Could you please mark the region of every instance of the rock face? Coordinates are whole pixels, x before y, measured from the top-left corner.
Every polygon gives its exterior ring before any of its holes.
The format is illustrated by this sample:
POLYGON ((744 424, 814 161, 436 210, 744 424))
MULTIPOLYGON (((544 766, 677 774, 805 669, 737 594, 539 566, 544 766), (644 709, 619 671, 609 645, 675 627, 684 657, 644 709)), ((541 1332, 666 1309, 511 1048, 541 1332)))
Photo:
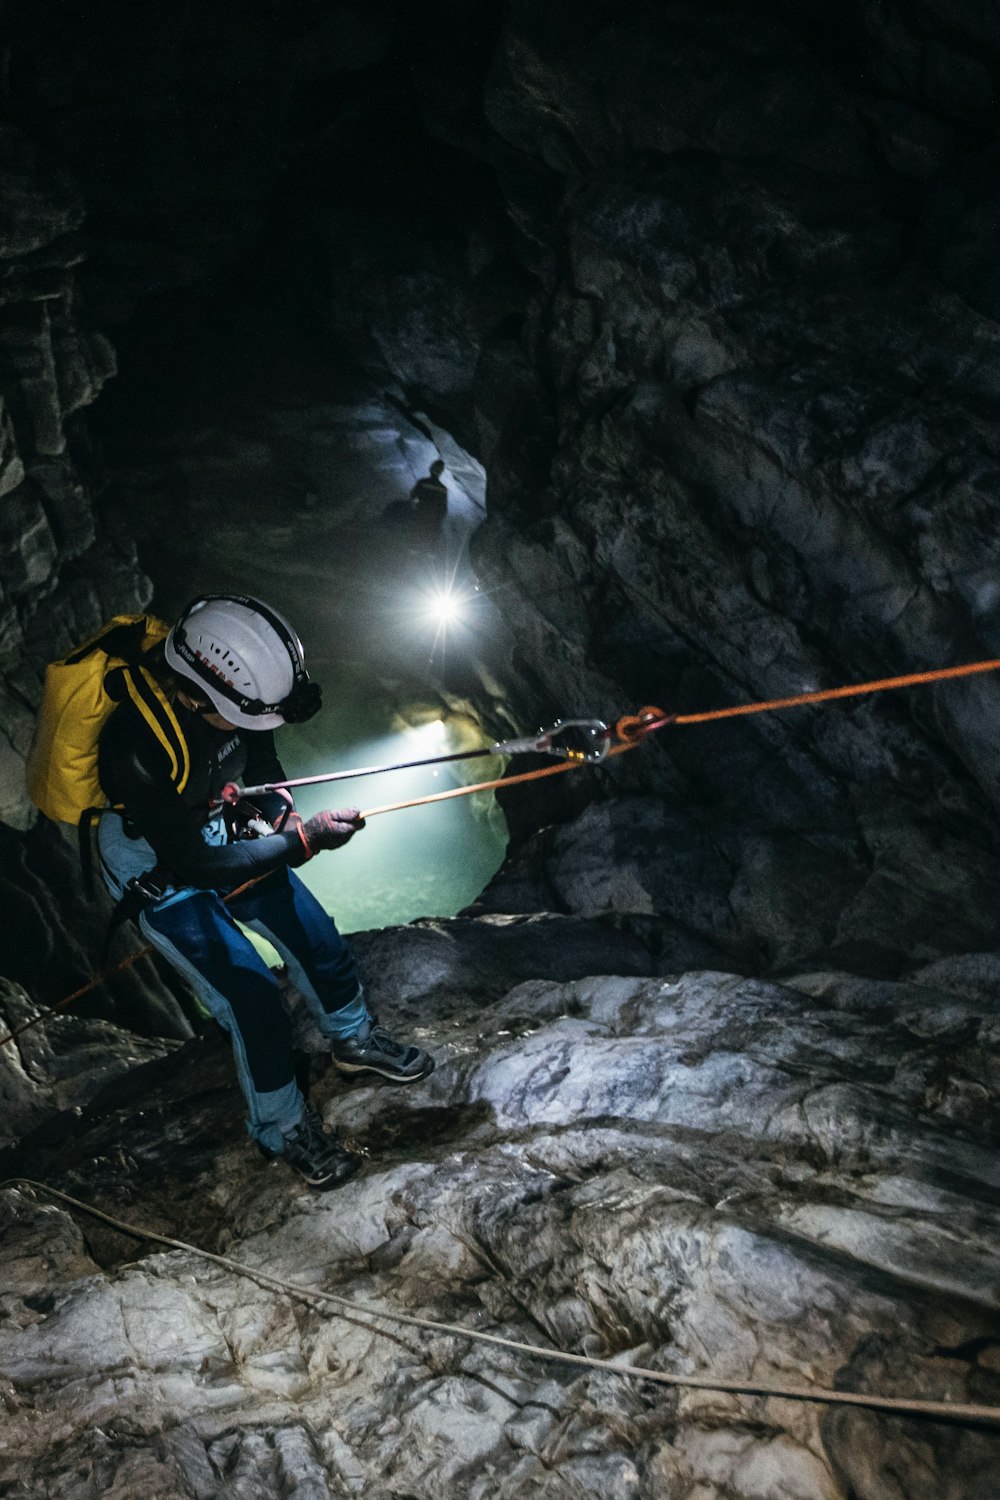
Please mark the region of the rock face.
MULTIPOLYGON (((520 650, 544 706, 612 715, 641 702, 687 712, 995 655, 997 636, 995 574, 997 325, 988 293, 956 278, 971 252, 964 185, 982 179, 985 96, 958 83, 987 42, 970 10, 953 12, 967 30, 958 52, 916 30, 940 81, 931 92, 914 74, 893 75, 884 52, 860 83, 775 20, 738 32, 720 25, 722 12, 682 6, 590 8, 585 26, 567 6, 516 10, 486 97, 488 118, 509 149, 528 154, 550 188, 544 212, 524 188, 519 217, 534 245, 551 244, 546 226, 558 204, 560 253, 538 252, 539 295, 531 302, 523 353, 493 351, 481 368, 492 517, 478 556, 490 580, 504 578, 520 650)), ((565 871, 592 847, 598 869, 620 830, 640 906, 693 915, 697 928, 779 967, 812 952, 897 973, 906 956, 991 945, 995 939, 998 686, 993 678, 719 728, 665 732, 655 752, 636 757, 625 787, 604 776, 612 808, 562 832, 536 859, 565 910, 592 910, 595 894, 565 871)), ((508 910, 502 879, 487 899, 508 910)))
POLYGON ((102 334, 86 332, 79 321, 76 267, 81 258, 79 232, 85 210, 79 193, 65 172, 42 160, 21 132, 7 124, 0 132, 0 153, 5 179, 0 222, 0 353, 6 373, 0 434, 0 708, 0 819, 15 828, 25 829, 31 818, 21 774, 38 696, 37 671, 54 642, 68 644, 71 631, 91 631, 101 620, 114 587, 127 600, 141 594, 141 581, 124 542, 119 562, 96 545, 95 516, 73 451, 83 438, 74 415, 95 398, 114 367, 113 350, 102 334), (75 562, 80 572, 72 583, 65 570, 75 562), (38 618, 43 600, 47 618, 43 629, 38 618))
MULTIPOLYGON (((917 7, 905 20, 859 2, 820 23, 792 8, 591 3, 505 6, 488 58, 482 29, 458 18, 412 45, 418 81, 403 103, 359 88, 328 111, 321 150, 293 179, 334 276, 296 273, 327 325, 400 398, 449 417, 489 471, 490 520, 477 536, 476 565, 496 593, 516 639, 510 675, 526 718, 593 712, 609 719, 644 703, 694 711, 994 656, 997 649, 996 496, 997 308, 991 292, 994 30, 972 5, 917 7), (446 145, 435 177, 419 123, 446 145), (342 159, 357 162, 357 181, 335 185, 342 159)), ((997 682, 989 677, 709 729, 675 730, 565 804, 553 799, 522 830, 570 822, 595 798, 610 805, 520 851, 484 900, 489 910, 518 912, 526 897, 558 911, 638 910, 690 925, 701 942, 724 943, 732 963, 778 972, 805 959, 898 975, 910 960, 994 945, 1000 877, 994 745, 998 727, 997 682)))
POLYGON ((0 1105, 2 1109, 0 1149, 8 1148, 36 1127, 67 1111, 77 1113, 111 1079, 171 1050, 171 1044, 160 1039, 145 1038, 103 1019, 85 1019, 68 1012, 46 1021, 44 1029, 30 1024, 38 1018, 41 1008, 22 990, 4 980, 0 986, 0 1023, 3 1033, 25 1031, 6 1044, 0 1078, 0 1105))
MULTIPOLYGON (((437 986, 420 996, 420 1039, 439 1055, 438 1072, 417 1088, 345 1087, 328 1074, 314 1088, 325 1117, 371 1157, 360 1176, 331 1197, 309 1196, 280 1165, 253 1164, 233 1086, 220 1089, 224 1045, 209 1036, 107 1088, 68 1129, 54 1126, 3 1169, 26 1171, 116 1214, 358 1304, 450 1321, 515 1339, 685 1374, 984 1403, 1000 1401, 1000 1331, 995 1270, 998 1026, 995 960, 875 986, 838 973, 801 974, 784 986, 704 971, 671 977, 523 983, 477 1018, 435 1016, 437 986)), ((19 1187, 6 1188, 3 1251, 7 1271, 0 1359, 6 1378, 4 1491, 14 1497, 124 1495, 151 1487, 175 1497, 377 1493, 387 1495, 694 1497, 722 1495, 880 1500, 887 1494, 989 1496, 1000 1482, 1000 1446, 990 1433, 852 1410, 654 1387, 397 1326, 301 1307, 182 1252, 135 1256, 122 1236, 19 1187)), ((389 961, 399 938, 384 933, 365 960, 389 961)), ((474 933, 452 934, 471 957, 474 933)))

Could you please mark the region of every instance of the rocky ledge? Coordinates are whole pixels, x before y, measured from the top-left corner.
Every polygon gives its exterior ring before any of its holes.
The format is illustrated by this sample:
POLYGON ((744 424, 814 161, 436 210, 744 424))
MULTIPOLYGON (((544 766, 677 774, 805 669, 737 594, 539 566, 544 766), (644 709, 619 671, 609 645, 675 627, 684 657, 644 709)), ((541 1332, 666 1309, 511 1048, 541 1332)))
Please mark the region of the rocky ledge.
POLYGON ((502 1497, 707 1500, 718 1495, 829 1500, 994 1495, 1000 1485, 1000 1437, 986 1427, 641 1383, 365 1317, 365 1307, 416 1314, 562 1351, 721 1379, 1000 1405, 1000 1305, 995 1256, 1000 1220, 996 1087, 1000 1070, 1000 959, 990 954, 947 960, 901 981, 871 981, 833 972, 800 973, 779 984, 716 971, 526 981, 491 1002, 486 985, 459 1006, 449 976, 472 973, 495 917, 366 935, 357 943, 366 969, 390 971, 402 940, 435 956, 415 964, 404 1024, 438 1055, 436 1074, 414 1088, 348 1086, 313 1062, 313 1100, 366 1159, 360 1175, 332 1196, 313 1196, 282 1166, 261 1161, 246 1142, 224 1039, 214 1030, 109 1083, 88 1105, 53 1116, 0 1162, 4 1179, 24 1172, 121 1217, 357 1304, 358 1316, 306 1307, 187 1253, 137 1242, 20 1184, 2 1190, 2 1493, 14 1500, 167 1497, 502 1497))

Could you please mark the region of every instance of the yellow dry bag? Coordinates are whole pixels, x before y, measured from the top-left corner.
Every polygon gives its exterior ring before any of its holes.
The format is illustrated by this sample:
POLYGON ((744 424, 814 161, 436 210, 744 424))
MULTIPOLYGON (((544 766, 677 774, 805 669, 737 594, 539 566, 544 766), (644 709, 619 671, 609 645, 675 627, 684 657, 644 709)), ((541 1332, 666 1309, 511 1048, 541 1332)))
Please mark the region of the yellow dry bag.
POLYGON ((142 661, 143 654, 165 638, 169 627, 155 617, 123 615, 114 617, 101 631, 62 660, 47 666, 43 696, 33 743, 26 764, 26 786, 32 802, 50 819, 78 824, 88 811, 108 804, 98 779, 98 744, 101 731, 116 706, 128 696, 168 753, 173 783, 181 792, 189 776, 188 748, 170 702, 142 661))

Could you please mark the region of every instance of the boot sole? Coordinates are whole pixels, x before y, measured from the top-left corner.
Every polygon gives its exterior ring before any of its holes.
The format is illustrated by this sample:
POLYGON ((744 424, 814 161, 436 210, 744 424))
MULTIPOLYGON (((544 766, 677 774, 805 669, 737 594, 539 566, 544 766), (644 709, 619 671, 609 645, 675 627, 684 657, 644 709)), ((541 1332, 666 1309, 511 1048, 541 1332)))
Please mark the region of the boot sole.
POLYGON ((403 1084, 415 1082, 427 1077, 434 1071, 435 1065, 433 1058, 429 1061, 429 1065, 421 1072, 410 1075, 402 1075, 384 1070, 372 1064, 342 1062, 334 1058, 334 1065, 338 1071, 345 1074, 354 1075, 366 1072, 372 1072, 393 1082, 403 1084))
POLYGON ((337 1188, 353 1178, 361 1167, 361 1159, 353 1160, 348 1169, 322 1178, 312 1178, 280 1153, 274 1153, 258 1143, 258 1151, 270 1163, 283 1162, 291 1171, 295 1172, 308 1187, 315 1191, 327 1191, 337 1188))
POLYGON ((302 1179, 308 1187, 314 1191, 323 1192, 332 1190, 344 1185, 353 1178, 359 1168, 355 1167, 346 1174, 315 1181, 303 1175, 302 1179))

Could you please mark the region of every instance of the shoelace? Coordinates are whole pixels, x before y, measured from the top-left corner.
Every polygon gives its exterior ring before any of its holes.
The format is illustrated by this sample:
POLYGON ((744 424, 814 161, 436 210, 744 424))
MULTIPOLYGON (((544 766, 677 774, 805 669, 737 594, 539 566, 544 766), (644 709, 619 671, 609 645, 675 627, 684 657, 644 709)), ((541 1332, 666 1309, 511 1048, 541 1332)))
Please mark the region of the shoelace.
POLYGON ((321 1118, 315 1110, 307 1108, 299 1125, 289 1138, 288 1143, 294 1150, 310 1156, 321 1163, 340 1159, 345 1153, 344 1149, 336 1139, 325 1132, 321 1118))
POLYGON ((374 1045, 381 1051, 391 1057, 403 1058, 412 1048, 399 1042, 380 1026, 374 1026, 365 1045, 374 1045))

